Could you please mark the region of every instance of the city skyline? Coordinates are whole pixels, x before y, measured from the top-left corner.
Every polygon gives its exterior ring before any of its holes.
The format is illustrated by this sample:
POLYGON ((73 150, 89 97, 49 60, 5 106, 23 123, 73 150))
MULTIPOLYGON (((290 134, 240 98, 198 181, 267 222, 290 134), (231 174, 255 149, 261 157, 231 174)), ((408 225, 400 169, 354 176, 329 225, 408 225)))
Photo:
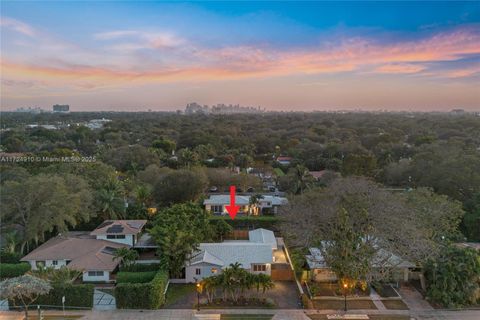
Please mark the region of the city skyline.
POLYGON ((478 88, 480 77, 480 6, 474 2, 380 2, 294 3, 284 2, 234 3, 212 2, 172 3, 156 2, 7 2, 2 2, 1 30, 2 110, 33 106, 49 108, 54 104, 69 104, 74 111, 143 111, 150 109, 157 111, 177 110, 194 101, 210 105, 219 103, 261 106, 272 111, 303 111, 344 109, 426 111, 447 111, 457 108, 473 111, 480 109, 480 95, 478 88))

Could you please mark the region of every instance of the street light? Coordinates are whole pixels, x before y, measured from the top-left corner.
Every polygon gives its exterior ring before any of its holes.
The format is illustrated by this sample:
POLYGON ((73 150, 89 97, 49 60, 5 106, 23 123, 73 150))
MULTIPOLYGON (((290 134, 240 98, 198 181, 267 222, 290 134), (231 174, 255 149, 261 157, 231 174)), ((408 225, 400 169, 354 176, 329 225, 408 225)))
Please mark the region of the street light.
POLYGON ((344 292, 344 311, 347 312, 347 292, 348 284, 346 283, 343 284, 344 292))
POLYGON ((199 282, 198 283, 197 278, 194 278, 196 284, 197 298, 197 311, 200 311, 200 290, 201 286, 199 282))

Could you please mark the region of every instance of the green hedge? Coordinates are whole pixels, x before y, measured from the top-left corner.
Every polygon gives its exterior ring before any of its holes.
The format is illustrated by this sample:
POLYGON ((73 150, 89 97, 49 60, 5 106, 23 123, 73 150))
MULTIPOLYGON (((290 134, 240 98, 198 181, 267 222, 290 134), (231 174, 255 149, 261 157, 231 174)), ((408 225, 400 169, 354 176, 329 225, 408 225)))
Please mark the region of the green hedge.
POLYGON ((0 262, 3 263, 15 264, 20 263, 20 259, 22 258, 22 254, 18 253, 14 253, 3 251, 5 250, 0 250, 0 262))
POLYGON ((93 306, 94 284, 53 284, 52 287, 53 287, 49 294, 41 296, 35 301, 35 304, 48 305, 62 306, 62 297, 65 296, 65 306, 79 307, 92 308, 93 306))
POLYGON ((158 271, 152 281, 145 283, 120 283, 115 287, 115 293, 117 308, 122 309, 157 309, 164 305, 165 301, 165 297, 164 293, 168 279, 168 274, 164 271, 158 271))
POLYGON ((155 271, 149 271, 145 272, 118 272, 116 278, 116 282, 119 283, 146 283, 151 281, 155 276, 157 272, 155 271))
POLYGON ((31 267, 29 263, 19 263, 13 264, 5 263, 1 263, 0 266, 0 279, 2 279, 16 277, 20 276, 24 274, 29 271, 30 271, 31 267))
POLYGON ((139 264, 135 263, 137 264, 133 264, 126 266, 121 266, 120 269, 121 272, 141 272, 154 271, 158 272, 161 269, 160 264, 139 264))
POLYGON ((238 216, 233 220, 228 216, 212 216, 208 219, 213 220, 223 220, 232 226, 233 229, 246 229, 250 230, 252 229, 263 228, 268 229, 274 231, 278 231, 278 222, 280 221, 278 217, 270 215, 250 216, 238 216))

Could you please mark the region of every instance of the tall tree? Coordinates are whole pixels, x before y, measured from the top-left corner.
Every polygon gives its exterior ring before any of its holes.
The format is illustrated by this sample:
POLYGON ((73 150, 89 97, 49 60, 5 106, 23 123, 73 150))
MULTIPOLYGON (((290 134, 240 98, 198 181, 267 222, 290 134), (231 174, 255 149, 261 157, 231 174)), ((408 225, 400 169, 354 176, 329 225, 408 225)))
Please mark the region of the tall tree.
POLYGON ((185 204, 178 204, 166 209, 160 211, 153 222, 153 226, 149 231, 152 237, 159 247, 158 251, 164 266, 169 270, 172 277, 181 277, 182 269, 186 260, 191 253, 197 249, 199 243, 210 238, 211 232, 211 228, 208 221, 208 214, 201 208, 190 202, 185 204))
POLYGON ((67 231, 69 226, 74 226, 81 222, 88 221, 91 217, 92 195, 85 181, 77 176, 69 175, 63 176, 39 174, 21 182, 13 181, 7 181, 2 187, 1 197, 2 209, 0 214, 4 227, 17 230, 22 240, 21 249, 23 253, 25 245, 32 241, 43 241, 46 233, 54 231, 60 232, 67 231))

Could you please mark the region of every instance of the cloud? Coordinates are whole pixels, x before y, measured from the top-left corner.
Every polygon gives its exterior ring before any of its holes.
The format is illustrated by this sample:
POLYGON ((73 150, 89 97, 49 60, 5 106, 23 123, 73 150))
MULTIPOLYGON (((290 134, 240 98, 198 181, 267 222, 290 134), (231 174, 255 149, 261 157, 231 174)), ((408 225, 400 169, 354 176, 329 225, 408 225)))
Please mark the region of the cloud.
POLYGON ((426 69, 426 67, 421 65, 416 64, 402 63, 390 63, 392 64, 387 64, 377 67, 374 71, 378 73, 395 74, 406 74, 417 73, 422 71, 426 69))
POLYGON ((464 77, 469 71, 458 68, 451 70, 442 70, 434 65, 457 60, 472 54, 480 54, 480 35, 478 24, 435 33, 420 38, 407 40, 403 39, 384 41, 365 36, 348 37, 344 36, 334 40, 322 41, 315 47, 291 47, 280 49, 265 43, 259 44, 207 47, 171 32, 161 31, 117 30, 93 34, 95 44, 90 48, 74 45, 59 45, 59 49, 52 50, 52 38, 32 44, 30 48, 18 48, 19 52, 6 52, 1 62, 3 72, 11 78, 22 80, 43 80, 55 83, 66 81, 85 89, 121 84, 163 82, 227 80, 276 77, 292 75, 337 74, 341 73, 402 74, 421 74, 428 77, 464 77))
POLYGON ((105 40, 109 41, 114 40, 123 40, 132 41, 136 44, 131 46, 132 48, 141 49, 152 49, 167 48, 176 47, 185 43, 185 40, 181 38, 170 32, 148 32, 133 30, 115 30, 117 31, 112 31, 97 33, 93 35, 93 38, 97 40, 105 40))
POLYGON ((28 36, 33 37, 35 36, 35 32, 33 28, 29 25, 25 23, 12 18, 6 17, 0 17, 0 25, 3 29, 3 27, 10 29, 28 36))

